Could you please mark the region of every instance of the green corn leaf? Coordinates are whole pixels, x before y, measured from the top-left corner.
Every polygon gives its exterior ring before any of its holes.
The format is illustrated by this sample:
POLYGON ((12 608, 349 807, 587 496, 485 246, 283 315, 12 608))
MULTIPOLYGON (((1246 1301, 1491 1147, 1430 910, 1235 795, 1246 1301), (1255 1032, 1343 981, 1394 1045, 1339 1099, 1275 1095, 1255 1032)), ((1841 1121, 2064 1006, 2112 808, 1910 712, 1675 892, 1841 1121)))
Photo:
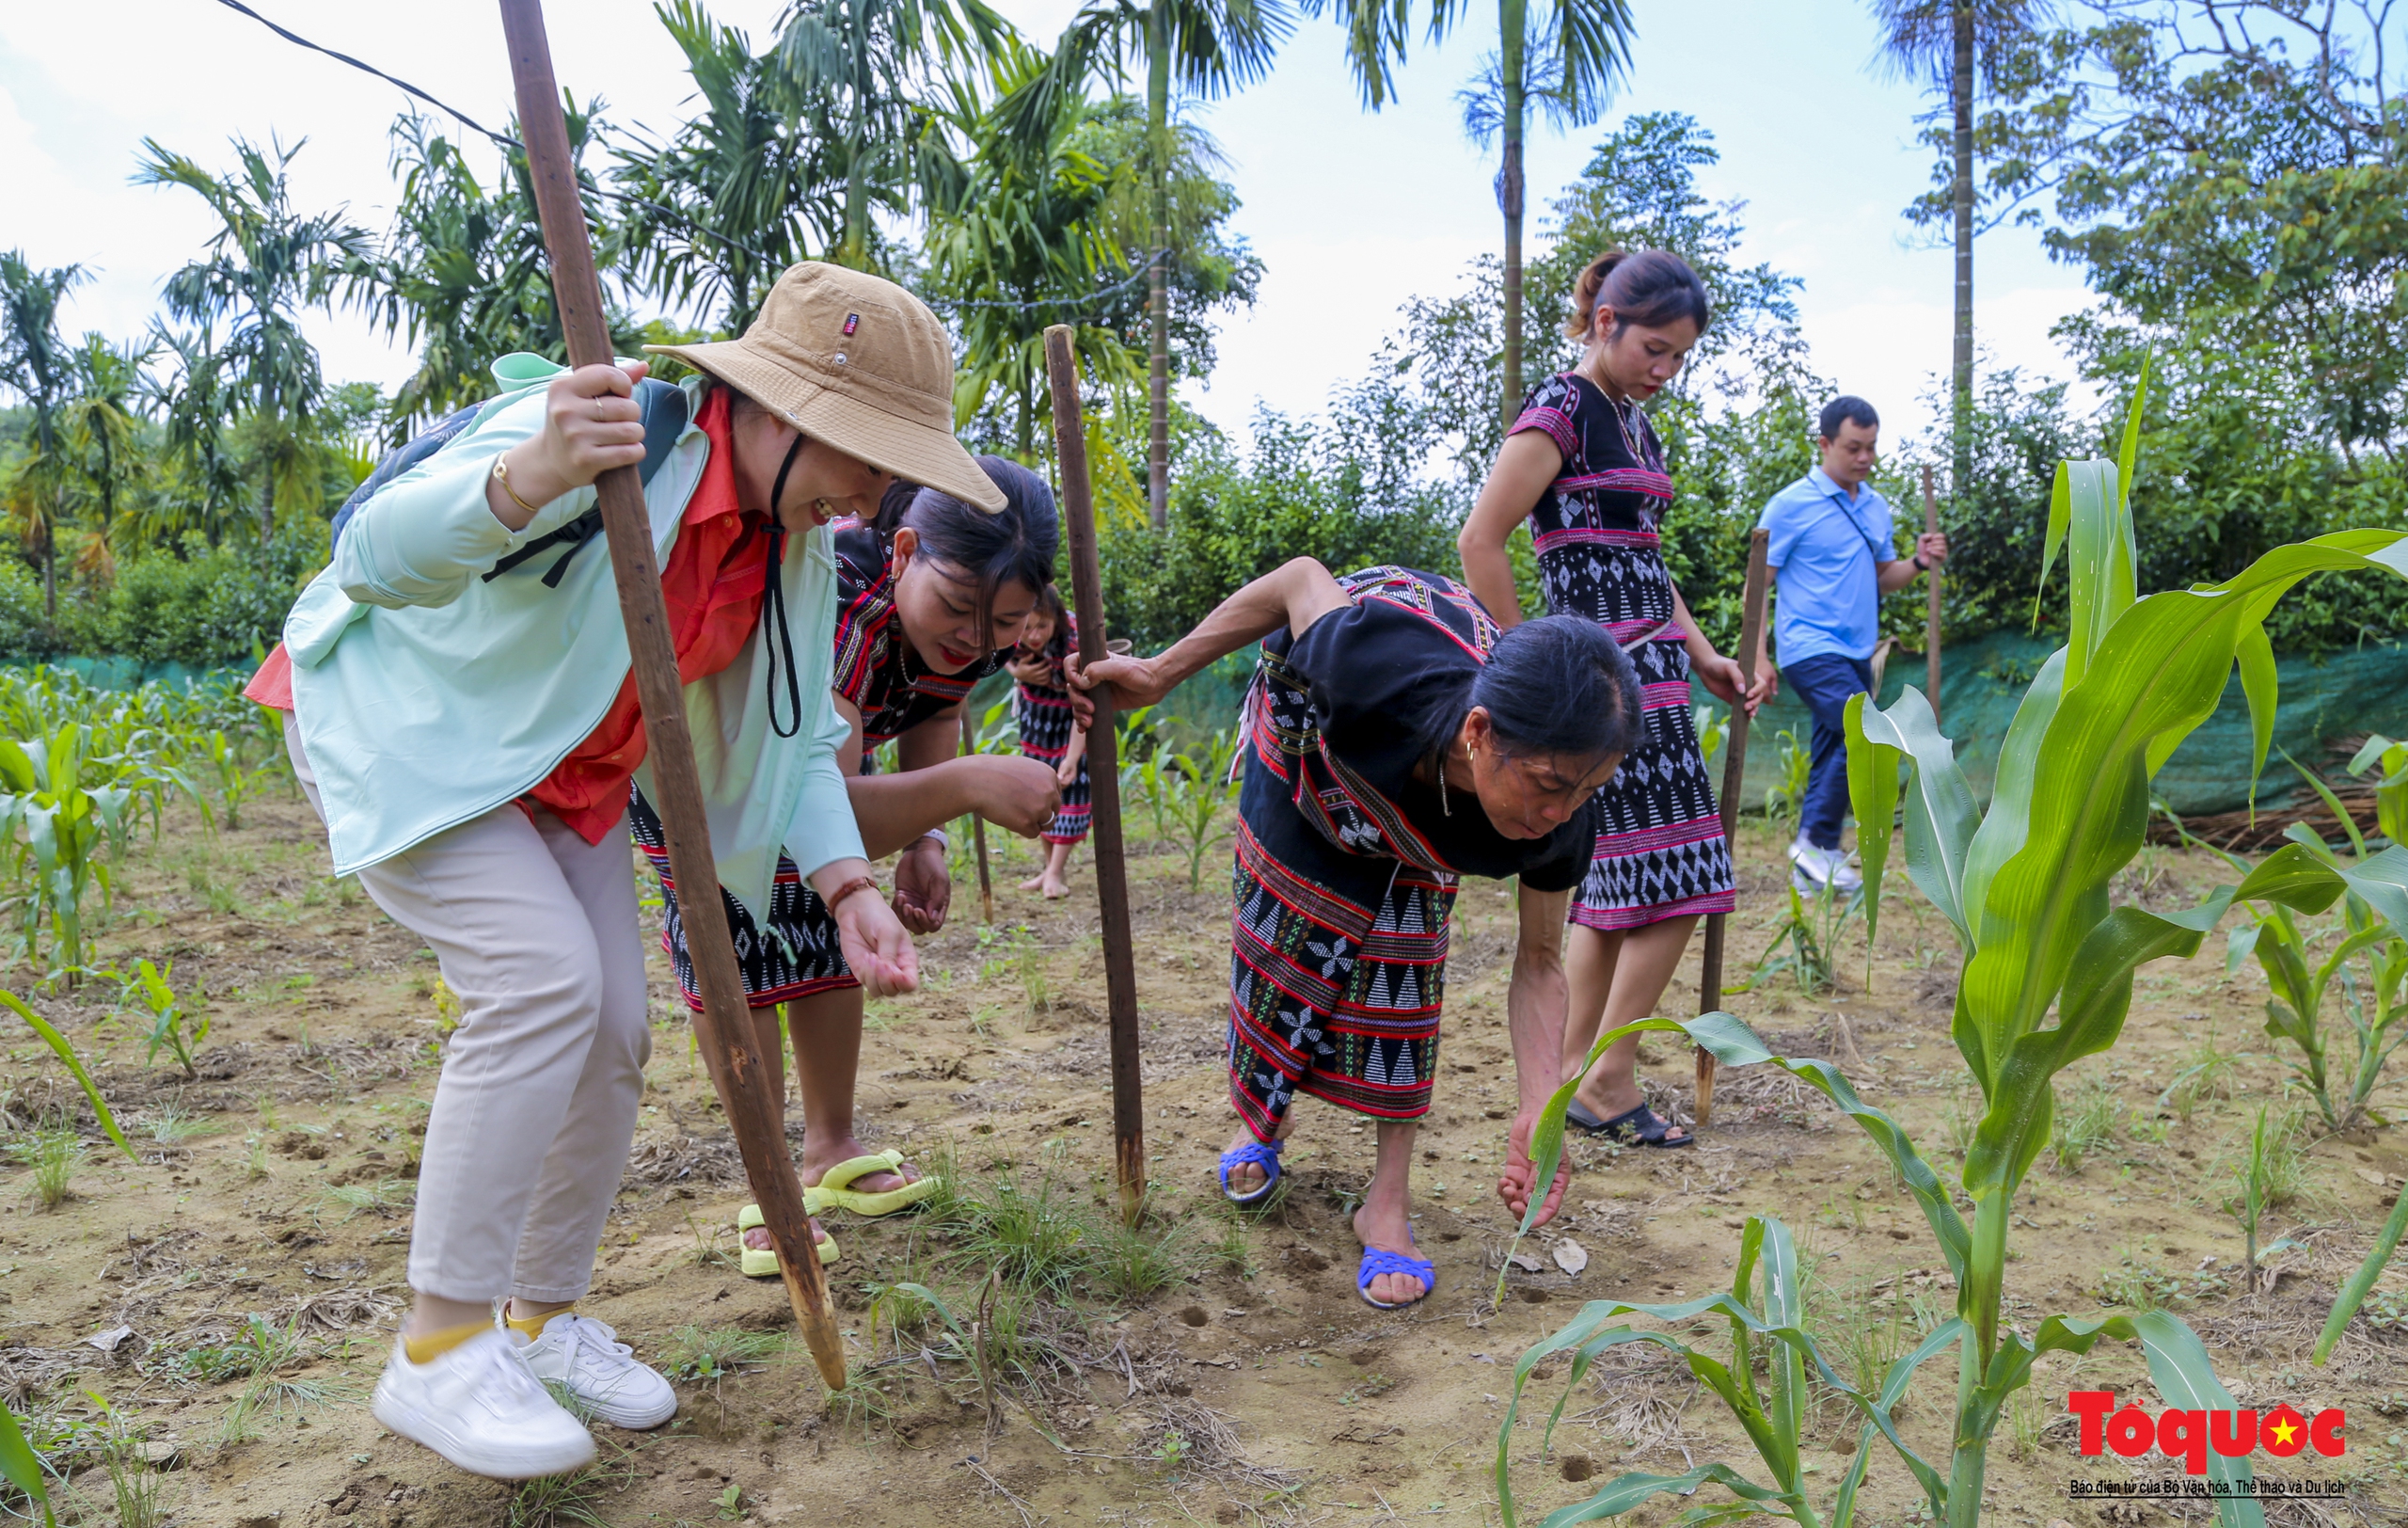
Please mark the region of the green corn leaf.
POLYGON ((2336 867, 2304 846, 2294 842, 2273 852, 2244 877, 2233 894, 2236 900, 2277 903, 2302 913, 2321 913, 2339 898, 2346 886, 2336 867))
POLYGON ((2408 940, 2408 846, 2395 844, 2337 872, 2344 884, 2388 926, 2394 937, 2408 940))
POLYGON ((2145 356, 2129 409, 2116 461, 2117 481, 2119 487, 2119 507, 2128 512, 2132 483, 2135 474, 2143 414, 2153 360, 2153 353, 2145 356))
MULTIPOLYGON (((2248 797, 2253 824, 2256 793, 2271 747, 2278 700, 2279 681, 2271 642, 2262 622, 2252 622, 2243 627, 2236 651, 2239 671, 2251 716, 2253 745, 2253 766, 2248 797)), ((2163 762, 2162 758, 2151 761, 2151 774, 2163 762)))
MULTIPOLYGON (((2107 914, 2107 883, 2141 847, 2149 809, 2146 758, 2169 738, 2178 741, 2213 712, 2229 672, 2242 623, 2257 621, 2287 589, 2313 573, 2356 569, 2408 572, 2408 538, 2396 532, 2345 532, 2271 550, 2241 574, 2213 588, 2159 594, 2132 605, 2108 629, 2082 676, 2069 677, 2036 757, 2023 764, 2003 755, 1997 801, 2029 802, 2022 844, 2000 864, 1982 902, 1981 944, 1961 977, 1956 1029, 1960 1048, 1987 1083, 2013 1042, 2036 1028, 2054 999, 2084 935, 2107 914)), ((1996 803, 1976 841, 1976 862, 1999 811, 1996 803)))
MULTIPOLYGON (((2319 796, 2327 808, 2336 815, 2353 848, 2353 855, 2361 860, 2367 857, 2368 851, 2365 839, 2353 816, 2320 776, 2303 767, 2285 751, 2284 757, 2319 796)), ((2305 831, 2305 823, 2293 823, 2288 833, 2305 831)))
POLYGON ((0 989, 0 1003, 16 1011, 50 1047, 58 1059, 66 1066, 84 1090, 104 1133, 137 1164, 140 1158, 122 1134, 105 1100, 70 1041, 16 995, 0 989))
MULTIPOLYGON (((1804 1481, 1799 1470, 1798 1440, 1801 1419, 1809 1406, 1802 1355, 1797 1346, 1784 1343, 1766 1354, 1770 1432, 1782 1451, 1776 1472, 1786 1489, 1802 1491, 1804 1481)), ((1777 1329, 1805 1329, 1805 1296, 1795 1242, 1787 1227, 1775 1218, 1750 1218, 1750 1225, 1762 1225, 1762 1311, 1767 1325, 1777 1329)))
POLYGON ((1766 1058, 1772 1063, 1815 1088, 1863 1128, 1899 1173, 1909 1193, 1919 1204, 1961 1290, 1971 1254, 1971 1234, 1947 1191, 1899 1124, 1882 1110, 1862 1103, 1843 1074, 1825 1061, 1814 1058, 1766 1058))
POLYGON ((2313 1351, 2311 1363, 2320 1366, 2326 1362, 2335 1345, 2388 1263, 2408 1226, 2408 1191, 2398 1195, 2391 1211, 2368 1257, 2339 1291, 2313 1351))
MULTIPOLYGON (((1894 1361, 1886 1374, 1883 1386, 1874 1404, 1886 1414, 1894 1409, 1913 1377, 1926 1361, 1970 1336, 1971 1327, 1959 1317, 1951 1317, 1934 1329, 1915 1349, 1894 1361)), ((1830 1520, 1835 1525, 1847 1525, 1853 1521, 1854 1503, 1870 1464, 1871 1443, 1878 1425, 1869 1418, 1861 1426, 1854 1456, 1842 1481, 1830 1520)), ((1944 1493, 1937 1504, 1944 1510, 1944 1493)))
MULTIPOLYGON (((1974 797, 1954 757, 1954 745, 1940 730, 1927 699, 1914 686, 1907 686, 1898 700, 1884 710, 1864 707, 1861 725, 1868 741, 1902 752, 1913 770, 1905 799, 1904 857, 1908 873, 1927 899, 1948 917, 1967 955, 1974 948, 1974 931, 1962 894, 1966 858, 1981 818, 1974 797)), ((1862 810, 1858 807, 1860 853, 1864 841, 1862 810)), ((1867 859, 1867 887, 1875 884, 1867 859)))
POLYGON ((2162 915, 2135 907, 2117 908, 2092 927, 2076 954, 2062 995, 2057 1025, 2019 1037, 2007 1051, 1966 1160, 1964 1186, 1976 1202, 2013 1190, 2048 1140, 2053 1114, 2052 1077, 2076 1059, 2108 1050, 2118 1038, 2131 1003, 2134 972, 2138 964, 2166 957, 2189 958, 2219 922, 2233 898, 2230 888, 2220 888, 2195 908, 2162 915))
MULTIPOLYGON (((1783 1502, 1782 1495, 1752 1484, 1723 1464, 1707 1464, 1672 1477, 1636 1472, 1615 1477, 1588 1501, 1560 1508, 1543 1519, 1539 1528, 1563 1528, 1626 1514, 1659 1494, 1692 1495, 1702 1485, 1718 1483, 1748 1502, 1775 1507, 1783 1502)), ((1504 1517, 1505 1528, 1515 1528, 1516 1519, 1508 1511, 1504 1517)), ((1751 1507, 1746 1514, 1756 1515, 1751 1507)))
POLYGON ((2068 501, 2069 656, 2067 682, 2069 687, 2083 678, 2104 638, 2136 597, 2135 549, 2129 511, 2119 495, 2114 466, 2096 461, 2060 462, 2054 489, 2068 501))
POLYGON ((1861 867, 1868 963, 1877 931, 1881 883, 1891 844, 1904 756, 1900 749, 1869 734, 1864 718, 1869 711, 1878 719, 1870 695, 1860 692, 1849 697, 1845 708, 1845 728, 1846 773, 1851 806, 1858 824, 1858 852, 1861 867))
MULTIPOLYGON (((2029 836, 2033 791, 2042 742, 2061 706, 2067 652, 2061 648, 2045 661, 2020 701, 2003 743, 1990 804, 1967 850, 1961 886, 1963 909, 1977 949, 1988 938, 1985 919, 1989 889, 2004 864, 2023 849, 2029 836)), ((1968 1051, 1977 1079, 1988 1086, 1988 1061, 1968 1051)), ((1959 1050, 1965 1049, 1965 1040, 1958 1036, 1959 1050)))
POLYGON ((44 1528, 55 1528, 55 1520, 47 1491, 47 1483, 40 1460, 27 1440, 15 1414, 5 1406, 0 1406, 0 1474, 41 1507, 44 1528))

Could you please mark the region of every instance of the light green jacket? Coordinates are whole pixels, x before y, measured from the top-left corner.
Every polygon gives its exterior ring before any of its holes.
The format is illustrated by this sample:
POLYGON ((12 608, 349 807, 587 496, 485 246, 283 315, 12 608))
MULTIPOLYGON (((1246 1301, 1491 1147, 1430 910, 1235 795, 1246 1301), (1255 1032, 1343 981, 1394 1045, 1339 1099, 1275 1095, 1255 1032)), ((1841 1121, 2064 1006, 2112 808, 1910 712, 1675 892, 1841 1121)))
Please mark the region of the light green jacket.
MULTIPOLYGON (((306 587, 282 632, 293 667, 295 718, 322 790, 336 874, 350 874, 515 800, 545 778, 603 719, 632 665, 606 542, 598 533, 576 553, 557 589, 541 582, 558 556, 547 550, 487 582, 483 577, 499 558, 582 514, 596 497, 588 486, 545 505, 522 532, 508 531, 486 505, 485 482, 495 458, 543 428, 545 381, 559 370, 532 357, 508 357, 493 370, 515 399, 487 407, 467 432, 368 501, 350 520, 331 565, 306 587)), ((782 571, 806 724, 789 740, 771 732, 766 685, 768 623, 727 668, 684 687, 720 882, 762 921, 782 846, 805 873, 864 852, 835 756, 850 729, 833 707, 829 684, 837 579, 828 530, 787 535, 782 571)), ((665 565, 710 444, 690 422, 645 488, 657 555, 665 565)), ((698 381, 687 386, 699 418, 698 381)))

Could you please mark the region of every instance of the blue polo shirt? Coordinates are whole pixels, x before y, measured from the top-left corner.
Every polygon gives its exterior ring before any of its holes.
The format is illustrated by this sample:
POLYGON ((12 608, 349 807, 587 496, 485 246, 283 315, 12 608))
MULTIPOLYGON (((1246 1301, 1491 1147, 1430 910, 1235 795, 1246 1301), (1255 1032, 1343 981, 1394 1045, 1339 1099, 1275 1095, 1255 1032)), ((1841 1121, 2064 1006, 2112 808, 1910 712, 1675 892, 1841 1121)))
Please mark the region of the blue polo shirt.
POLYGON ((1757 524, 1769 533, 1768 564, 1777 570, 1774 637, 1777 661, 1783 667, 1820 654, 1835 654, 1858 660, 1869 659, 1877 642, 1877 562, 1896 560, 1892 512, 1884 500, 1867 485, 1860 485, 1852 499, 1818 466, 1771 499, 1757 524))

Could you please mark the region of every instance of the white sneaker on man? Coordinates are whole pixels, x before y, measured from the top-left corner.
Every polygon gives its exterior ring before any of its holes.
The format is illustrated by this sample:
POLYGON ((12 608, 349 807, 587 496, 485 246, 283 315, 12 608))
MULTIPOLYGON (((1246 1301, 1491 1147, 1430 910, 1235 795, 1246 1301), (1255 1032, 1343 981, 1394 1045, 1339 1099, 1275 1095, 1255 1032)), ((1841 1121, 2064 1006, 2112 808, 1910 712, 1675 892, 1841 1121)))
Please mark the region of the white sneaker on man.
POLYGON ((1849 862, 1846 852, 1836 849, 1823 849, 1801 837, 1791 844, 1788 854, 1794 867, 1793 882, 1800 892, 1809 895, 1818 894, 1828 887, 1844 894, 1851 894, 1861 887, 1861 874, 1849 862))
POLYGON ((460 1469, 491 1479, 516 1480, 565 1473, 584 1467, 596 1457, 594 1438, 586 1426, 558 1403, 528 1367, 502 1330, 482 1331, 423 1363, 412 1362, 399 1339, 376 1387, 372 1409, 375 1419, 392 1432, 426 1446, 460 1469))
POLYGON ((515 1329, 504 1329, 517 1345, 516 1353, 536 1379, 562 1383, 592 1414, 616 1426, 637 1430, 653 1428, 670 1420, 678 1409, 674 1390, 664 1377, 633 1358, 629 1345, 616 1341, 613 1327, 565 1310, 550 1317, 538 1335, 531 1339, 515 1329))

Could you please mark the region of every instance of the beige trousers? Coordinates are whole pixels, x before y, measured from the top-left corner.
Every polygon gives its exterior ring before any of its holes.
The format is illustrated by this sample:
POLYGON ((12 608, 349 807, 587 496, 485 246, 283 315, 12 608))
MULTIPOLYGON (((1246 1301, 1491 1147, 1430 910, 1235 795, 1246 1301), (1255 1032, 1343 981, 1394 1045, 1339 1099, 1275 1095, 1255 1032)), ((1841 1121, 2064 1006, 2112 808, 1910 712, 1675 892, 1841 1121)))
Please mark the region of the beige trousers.
MULTIPOLYGON (((544 1303, 577 1299, 590 1287, 595 1250, 633 1139, 650 1045, 645 973, 639 940, 630 841, 624 823, 593 846, 547 812, 526 813, 512 804, 450 830, 359 872, 359 882, 381 909, 433 947, 443 979, 461 1003, 461 1024, 450 1039, 425 1132, 408 1268, 409 1284, 421 1294, 469 1302, 512 1296, 544 1303)), ((302 788, 323 819, 324 805, 297 728, 287 718, 287 746, 302 788)))

